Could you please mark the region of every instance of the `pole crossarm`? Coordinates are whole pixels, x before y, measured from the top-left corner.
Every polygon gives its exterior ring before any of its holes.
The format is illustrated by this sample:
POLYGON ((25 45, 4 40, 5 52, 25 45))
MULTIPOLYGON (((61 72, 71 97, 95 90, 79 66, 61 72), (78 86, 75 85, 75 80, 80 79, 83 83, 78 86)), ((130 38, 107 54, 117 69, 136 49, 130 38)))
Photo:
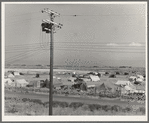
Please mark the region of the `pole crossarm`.
POLYGON ((60 28, 64 25, 59 23, 60 24, 58 24, 54 22, 47 19, 45 20, 41 20, 46 23, 50 23, 54 25, 59 28, 60 28))
POLYGON ((45 13, 52 14, 55 16, 60 16, 60 14, 56 12, 54 12, 54 11, 47 8, 46 7, 43 11, 42 9, 42 13, 47 12, 45 13))

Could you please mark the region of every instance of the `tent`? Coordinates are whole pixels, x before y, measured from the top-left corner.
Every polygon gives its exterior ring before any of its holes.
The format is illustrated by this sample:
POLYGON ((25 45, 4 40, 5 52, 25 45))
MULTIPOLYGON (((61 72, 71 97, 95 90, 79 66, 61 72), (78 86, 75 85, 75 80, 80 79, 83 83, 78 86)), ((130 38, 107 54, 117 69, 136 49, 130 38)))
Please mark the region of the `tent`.
POLYGON ((5 79, 4 78, 4 83, 7 85, 15 86, 15 83, 9 78, 5 79))
POLYGON ((87 91, 87 84, 86 83, 82 83, 80 86, 80 90, 85 91, 87 91))
POLYGON ((75 78, 71 77, 66 80, 73 82, 74 82, 75 78))
POLYGON ((56 78, 60 81, 61 81, 61 78, 60 77, 56 78))
POLYGON ((142 84, 143 80, 140 78, 139 78, 135 80, 134 84, 142 84))
POLYGON ((114 89, 115 88, 107 84, 103 83, 100 85, 95 87, 96 91, 96 93, 98 93, 102 91, 113 91, 114 89))
POLYGON ((124 88, 126 88, 124 89, 128 91, 135 90, 130 87, 126 85, 124 88))
POLYGON ((16 79, 15 82, 16 86, 19 87, 26 87, 26 85, 30 84, 24 79, 16 79))
POLYGON ((95 85, 88 85, 87 88, 95 88, 95 85))
POLYGON ((92 80, 87 78, 83 78, 82 77, 83 81, 88 82, 92 80))
POLYGON ((144 80, 144 77, 141 75, 137 75, 137 78, 139 78, 143 80, 144 80))
POLYGON ((13 73, 14 76, 19 75, 20 75, 20 73, 16 71, 14 72, 13 73))
POLYGON ((136 81, 134 80, 138 78, 135 76, 130 76, 129 79, 131 81, 136 81))
POLYGON ((121 87, 128 86, 132 88, 132 89, 136 89, 136 88, 133 84, 132 85, 130 81, 118 80, 115 84, 116 86, 121 87))
POLYGON ((100 81, 100 78, 97 76, 90 75, 90 77, 91 81, 95 82, 100 81))
POLYGON ((14 75, 10 73, 8 76, 10 78, 14 78, 15 76, 14 75))
POLYGON ((40 85, 40 81, 30 81, 30 83, 28 83, 34 87, 40 88, 41 86, 40 85))
POLYGON ((107 72, 100 71, 102 72, 97 72, 100 73, 102 75, 106 73, 107 72))
MULTIPOLYGON (((62 85, 62 82, 56 78, 53 78, 53 86, 60 85, 62 85)), ((47 78, 44 82, 45 85, 48 89, 50 86, 50 82, 47 78)))

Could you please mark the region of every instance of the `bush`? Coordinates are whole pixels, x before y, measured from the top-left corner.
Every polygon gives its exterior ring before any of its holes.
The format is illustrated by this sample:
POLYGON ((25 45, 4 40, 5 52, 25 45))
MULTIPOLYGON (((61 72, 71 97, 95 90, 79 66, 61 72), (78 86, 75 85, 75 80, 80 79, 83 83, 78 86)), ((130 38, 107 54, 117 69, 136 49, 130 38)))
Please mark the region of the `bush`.
POLYGON ((89 104, 88 106, 90 111, 99 110, 103 107, 102 106, 97 104, 89 104))
POLYGON ((41 100, 37 99, 32 99, 29 101, 37 104, 43 104, 41 100))
POLYGON ((66 102, 61 102, 60 101, 59 106, 63 108, 68 107, 68 103, 66 102))
POLYGON ((102 106, 102 110, 106 111, 111 110, 111 106, 109 105, 104 105, 106 106, 102 106))
POLYGON ((142 114, 145 114, 145 107, 140 107, 139 109, 141 113, 142 111, 142 114))
POLYGON ((113 111, 117 111, 116 112, 120 111, 120 106, 115 105, 111 107, 112 112, 113 111))
POLYGON ((128 107, 126 107, 125 110, 126 112, 130 112, 132 109, 128 107))
POLYGON ((83 103, 77 102, 72 102, 69 106, 70 108, 74 108, 75 109, 83 106, 83 103))
POLYGON ((30 99, 28 98, 23 98, 22 101, 25 102, 30 101, 30 99))

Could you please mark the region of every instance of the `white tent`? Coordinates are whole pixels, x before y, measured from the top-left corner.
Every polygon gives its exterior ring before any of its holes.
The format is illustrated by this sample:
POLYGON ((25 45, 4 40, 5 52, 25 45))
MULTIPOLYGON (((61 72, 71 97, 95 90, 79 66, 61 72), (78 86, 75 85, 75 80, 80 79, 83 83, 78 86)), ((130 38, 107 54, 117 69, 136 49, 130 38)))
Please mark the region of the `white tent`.
POLYGON ((136 89, 136 88, 133 84, 132 85, 130 81, 118 80, 115 84, 116 86, 121 87, 128 86, 132 88, 132 89, 136 89))
POLYGON ((86 87, 90 88, 94 88, 96 86, 94 85, 89 85, 86 87))
POLYGON ((9 78, 5 79, 4 78, 4 83, 7 85, 15 86, 15 83, 9 78))
POLYGON ((19 87, 24 87, 29 84, 25 79, 16 79, 15 82, 16 86, 19 87))
POLYGON ((124 88, 126 88, 124 89, 128 91, 135 90, 130 87, 126 85, 124 88))
POLYGON ((143 80, 144 80, 144 77, 141 75, 137 75, 137 78, 139 78, 143 80))
POLYGON ((115 84, 115 85, 120 86, 124 86, 129 85, 130 82, 128 81, 118 80, 115 84))
POLYGON ((136 79, 137 80, 133 83, 136 84, 142 84, 143 82, 144 81, 140 78, 136 79))
POLYGON ((56 78, 60 81, 61 81, 61 78, 60 77, 56 78))
POLYGON ((15 75, 13 76, 20 75, 20 73, 16 71, 13 73, 15 75))
POLYGON ((100 81, 100 78, 98 76, 90 75, 90 77, 91 81, 95 82, 100 81))
POLYGON ((88 82, 92 80, 87 78, 83 78, 82 77, 83 81, 88 82))
POLYGON ((12 74, 9 74, 8 76, 9 78, 13 78, 16 77, 12 74))

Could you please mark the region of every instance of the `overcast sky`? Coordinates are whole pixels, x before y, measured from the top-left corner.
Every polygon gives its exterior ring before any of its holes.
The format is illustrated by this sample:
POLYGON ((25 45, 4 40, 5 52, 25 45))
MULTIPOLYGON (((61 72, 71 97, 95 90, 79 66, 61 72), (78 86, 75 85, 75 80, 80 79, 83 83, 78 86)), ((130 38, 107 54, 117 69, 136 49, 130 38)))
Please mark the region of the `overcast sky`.
POLYGON ((57 23, 62 23, 63 25, 62 29, 56 31, 54 35, 54 65, 92 66, 98 65, 99 66, 123 66, 121 65, 143 67, 145 66, 145 54, 146 32, 146 3, 142 3, 138 4, 5 4, 5 47, 6 63, 15 64, 42 64, 49 65, 49 35, 41 31, 41 27, 42 19, 49 19, 49 14, 40 12, 45 8, 48 8, 56 12, 60 13, 60 17, 55 17, 54 21, 57 23))

